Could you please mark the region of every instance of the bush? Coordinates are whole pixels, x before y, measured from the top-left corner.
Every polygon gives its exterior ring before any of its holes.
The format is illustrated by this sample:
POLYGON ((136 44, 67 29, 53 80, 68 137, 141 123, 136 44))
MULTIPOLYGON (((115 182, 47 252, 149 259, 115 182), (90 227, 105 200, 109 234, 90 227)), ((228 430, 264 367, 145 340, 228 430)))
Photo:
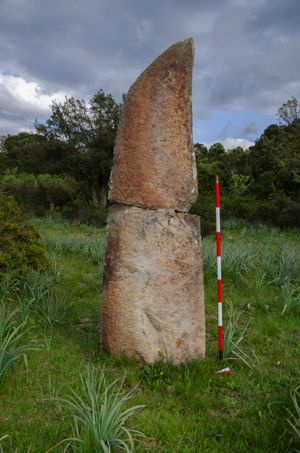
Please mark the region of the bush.
POLYGON ((64 206, 61 212, 63 216, 72 221, 77 221, 90 225, 99 226, 103 226, 106 224, 107 212, 106 208, 102 206, 95 206, 91 205, 82 199, 78 199, 71 202, 64 206))
POLYGON ((45 253, 45 249, 35 228, 27 223, 23 217, 17 204, 11 197, 4 197, 1 193, 0 196, 0 275, 11 269, 16 269, 19 273, 24 273, 31 269, 44 268, 48 266, 48 261, 45 253))
MULTIPOLYGON (((268 200, 258 199, 255 195, 247 194, 238 194, 224 190, 221 193, 221 226, 226 224, 226 221, 233 218, 242 220, 247 223, 252 224, 258 224, 262 223, 271 226, 275 226, 281 228, 290 228, 297 227, 300 223, 300 203, 293 200, 281 193, 274 193, 268 200)), ((200 192, 199 198, 191 209, 190 213, 200 215, 201 225, 201 235, 205 236, 215 231, 215 196, 214 192, 201 194, 200 192)))
POLYGON ((260 222, 266 223, 270 225, 274 225, 280 228, 289 228, 298 227, 300 223, 300 203, 293 200, 285 195, 281 193, 276 193, 268 200, 260 200, 257 204, 257 211, 256 216, 260 222))
POLYGON ((76 182, 70 175, 59 175, 41 174, 36 176, 32 174, 24 173, 20 173, 16 170, 9 170, 3 177, 1 183, 1 189, 7 194, 12 196, 27 210, 37 215, 44 215, 48 210, 61 209, 64 205, 72 200, 76 196, 77 190, 76 182))

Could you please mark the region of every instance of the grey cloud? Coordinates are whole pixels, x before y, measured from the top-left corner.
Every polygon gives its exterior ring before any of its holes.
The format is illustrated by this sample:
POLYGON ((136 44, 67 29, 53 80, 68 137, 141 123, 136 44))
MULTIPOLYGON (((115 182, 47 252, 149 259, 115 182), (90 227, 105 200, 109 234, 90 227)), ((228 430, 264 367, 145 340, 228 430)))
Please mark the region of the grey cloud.
MULTIPOLYGON (((238 108, 275 114, 278 106, 292 95, 299 96, 300 90, 299 76, 300 68, 299 54, 300 40, 300 2, 296 0, 267 0, 263 1, 227 0, 222 1, 216 0, 168 0, 157 2, 134 0, 78 0, 70 1, 54 0, 47 2, 40 0, 2 0, 0 7, 0 72, 8 71, 19 75, 29 81, 36 81, 47 91, 64 91, 79 97, 88 97, 101 88, 120 99, 121 93, 126 91, 138 75, 153 59, 173 42, 191 35, 195 38, 196 54, 193 94, 195 118, 207 118, 215 111, 238 108)), ((23 106, 11 103, 10 112, 22 111, 23 106)), ((0 119, 4 109, 0 104, 0 119)), ((33 109, 29 116, 35 115, 33 109)))
POLYGON ((254 122, 252 121, 248 123, 241 132, 241 135, 246 136, 244 137, 257 136, 259 132, 259 130, 258 125, 254 122))
POLYGON ((1 114, 0 117, 0 136, 3 135, 13 134, 19 132, 23 130, 32 130, 32 118, 24 118, 23 116, 19 115, 11 117, 9 114, 7 117, 1 114))
POLYGON ((232 127, 232 123, 231 121, 227 123, 219 135, 219 139, 221 140, 225 140, 228 137, 230 137, 230 130, 232 127))

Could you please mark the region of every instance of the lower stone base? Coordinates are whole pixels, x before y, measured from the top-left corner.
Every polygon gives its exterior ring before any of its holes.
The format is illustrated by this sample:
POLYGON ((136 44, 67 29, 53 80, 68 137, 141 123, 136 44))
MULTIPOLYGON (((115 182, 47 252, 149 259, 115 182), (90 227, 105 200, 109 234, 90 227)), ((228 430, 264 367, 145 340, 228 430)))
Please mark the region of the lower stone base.
POLYGON ((205 352, 205 324, 202 261, 200 246, 200 225, 198 216, 167 210, 155 210, 117 205, 110 207, 108 224, 102 315, 101 344, 114 355, 138 358, 147 363, 163 360, 178 364, 204 356, 205 352))

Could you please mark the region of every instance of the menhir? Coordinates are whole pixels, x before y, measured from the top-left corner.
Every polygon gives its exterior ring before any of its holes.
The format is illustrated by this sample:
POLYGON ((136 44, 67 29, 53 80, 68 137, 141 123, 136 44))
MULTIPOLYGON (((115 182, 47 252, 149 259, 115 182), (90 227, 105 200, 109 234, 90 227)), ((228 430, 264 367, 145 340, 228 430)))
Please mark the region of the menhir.
POLYGON ((139 77, 130 89, 126 97, 116 140, 109 198, 111 205, 109 212, 104 277, 101 336, 101 344, 114 355, 138 358, 147 363, 163 360, 177 364, 182 363, 201 357, 205 354, 205 324, 203 278, 200 239, 200 222, 198 217, 187 213, 198 194, 197 174, 192 139, 192 107, 191 102, 193 55, 193 40, 187 39, 172 46, 156 59, 139 77))

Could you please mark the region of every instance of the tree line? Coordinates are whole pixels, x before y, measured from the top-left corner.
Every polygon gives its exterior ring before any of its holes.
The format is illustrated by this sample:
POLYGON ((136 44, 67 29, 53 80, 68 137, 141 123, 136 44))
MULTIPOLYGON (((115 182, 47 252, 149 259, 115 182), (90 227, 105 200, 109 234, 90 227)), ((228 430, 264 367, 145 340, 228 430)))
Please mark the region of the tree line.
POLYGON ((197 159, 199 190, 199 199, 191 210, 202 217, 203 232, 212 231, 214 223, 214 186, 215 174, 220 176, 222 191, 222 218, 242 218, 252 223, 264 223, 283 228, 300 227, 300 102, 293 96, 277 110, 278 124, 271 124, 247 151, 239 147, 226 151, 220 143, 213 144, 208 150, 203 144, 195 144, 197 159))
POLYGON ((59 212, 67 217, 92 223, 104 224, 106 216, 106 204, 108 183, 112 164, 114 143, 122 106, 121 102, 117 103, 111 95, 99 90, 88 102, 73 97, 67 98, 62 103, 53 102, 51 108, 51 114, 46 122, 35 122, 35 133, 22 132, 18 134, 8 136, 5 141, 4 150, 0 155, 0 172, 2 176, 1 188, 4 193, 13 195, 22 206, 31 214, 42 215, 48 212, 59 212))
MULTIPOLYGON (((71 219, 99 225, 104 224, 106 219, 108 182, 112 165, 114 142, 123 104, 115 101, 111 94, 106 94, 100 89, 88 102, 73 97, 67 98, 61 103, 53 102, 50 117, 44 122, 35 122, 35 133, 23 132, 6 137, 0 156, 1 192, 7 195, 12 195, 29 214, 42 215, 49 213, 59 213, 71 219)), ((245 219, 250 222, 261 222, 281 227, 296 227, 300 225, 300 105, 296 98, 292 97, 278 109, 278 124, 271 124, 248 150, 238 147, 226 151, 221 143, 215 143, 209 148, 197 142, 194 146, 198 171, 199 191, 199 198, 190 211, 201 215, 203 234, 212 231, 214 223, 214 187, 215 175, 219 174, 222 190, 222 218, 236 217, 245 219)))

